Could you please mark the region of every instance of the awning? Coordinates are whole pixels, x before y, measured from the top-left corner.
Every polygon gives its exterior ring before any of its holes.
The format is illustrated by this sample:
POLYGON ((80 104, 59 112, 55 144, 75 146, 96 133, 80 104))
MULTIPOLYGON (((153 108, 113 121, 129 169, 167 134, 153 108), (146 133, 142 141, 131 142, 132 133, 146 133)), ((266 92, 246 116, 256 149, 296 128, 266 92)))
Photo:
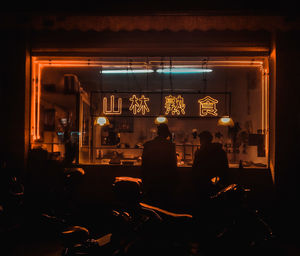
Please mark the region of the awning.
POLYGON ((300 25, 299 19, 287 19, 283 16, 262 16, 248 15, 240 16, 236 15, 228 16, 218 16, 178 15, 157 15, 135 16, 89 16, 73 15, 65 16, 61 14, 59 15, 36 15, 22 19, 16 17, 10 16, 1 17, 1 27, 14 26, 27 28, 35 30, 64 30, 69 31, 73 30, 86 31, 111 31, 115 32, 122 31, 133 31, 137 30, 144 31, 161 31, 168 30, 173 32, 184 31, 205 31, 214 30, 218 31, 231 30, 235 31, 244 30, 254 31, 259 30, 265 30, 269 31, 299 29, 300 25))

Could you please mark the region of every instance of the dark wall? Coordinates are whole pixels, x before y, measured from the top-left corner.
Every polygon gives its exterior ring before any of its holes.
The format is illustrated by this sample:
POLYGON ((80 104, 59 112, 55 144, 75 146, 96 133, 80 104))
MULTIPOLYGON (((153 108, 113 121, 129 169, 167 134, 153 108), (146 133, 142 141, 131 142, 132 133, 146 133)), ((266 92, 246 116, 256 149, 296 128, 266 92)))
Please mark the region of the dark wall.
POLYGON ((292 192, 296 192, 297 188, 291 185, 295 183, 298 176, 299 140, 300 119, 299 106, 299 94, 300 90, 298 85, 300 80, 299 63, 300 53, 299 49, 300 37, 299 32, 295 32, 277 33, 276 46, 277 46, 276 67, 277 65, 276 84, 277 89, 276 106, 277 117, 276 124, 276 131, 277 171, 277 178, 278 186, 284 190, 288 190, 292 192))
POLYGON ((290 216, 286 219, 292 220, 294 225, 295 221, 299 224, 300 221, 298 220, 299 208, 297 203, 299 199, 299 141, 300 121, 299 106, 299 85, 300 77, 299 66, 300 53, 299 49, 300 41, 300 35, 299 31, 291 31, 289 32, 278 32, 276 36, 276 67, 277 71, 276 76, 276 153, 276 169, 275 173, 278 198, 281 202, 280 207, 284 214, 290 216))
POLYGON ((1 31, 1 50, 0 89, 0 112, 1 118, 0 133, 1 157, 8 159, 9 168, 24 168, 25 140, 25 87, 25 71, 26 63, 25 65, 26 55, 26 34, 22 31, 13 30, 9 31, 1 31))
MULTIPOLYGON (((173 32, 168 30, 160 31, 143 31, 137 30, 112 32, 114 31, 101 31, 103 32, 70 30, 71 31, 57 30, 59 31, 51 30, 51 26, 39 31, 32 31, 32 49, 35 55, 42 54, 47 50, 52 50, 47 54, 56 56, 63 55, 104 56, 123 56, 127 57, 138 56, 153 56, 157 57, 172 56, 206 56, 222 56, 246 54, 249 56, 257 56, 262 54, 261 49, 267 49, 270 44, 270 32, 264 30, 254 31, 245 30, 239 31, 233 31, 229 30, 219 31, 214 30, 206 31, 183 31, 173 32), (247 52, 247 47, 255 48, 251 52, 247 52)), ((267 52, 262 53, 267 55, 267 52)))

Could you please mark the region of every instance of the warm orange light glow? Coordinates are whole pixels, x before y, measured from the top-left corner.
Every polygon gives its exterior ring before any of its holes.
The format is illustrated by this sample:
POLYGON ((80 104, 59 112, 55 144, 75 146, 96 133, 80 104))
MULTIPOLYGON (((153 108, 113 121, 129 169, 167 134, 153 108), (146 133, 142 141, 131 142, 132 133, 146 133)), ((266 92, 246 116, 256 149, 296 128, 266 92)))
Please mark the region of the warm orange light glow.
POLYGON ((167 211, 157 207, 149 205, 144 203, 140 203, 140 205, 146 208, 152 209, 156 211, 160 212, 164 214, 169 215, 176 218, 177 217, 182 217, 193 218, 193 216, 189 214, 179 214, 172 212, 167 211))
POLYGON ((268 117, 269 109, 269 83, 268 79, 269 79, 268 71, 266 68, 265 73, 265 135, 266 133, 265 139, 266 151, 266 155, 269 155, 269 127, 268 125, 269 121, 268 117))
POLYGON ((33 140, 39 140, 40 138, 40 107, 41 87, 41 70, 42 68, 40 64, 36 62, 35 61, 33 65, 32 80, 32 89, 33 93, 32 102, 32 112, 31 110, 32 117, 31 128, 32 136, 33 140))
POLYGON ((230 126, 230 127, 234 126, 234 122, 233 122, 232 118, 231 118, 228 116, 225 116, 221 117, 218 121, 218 125, 221 126, 230 126))
POLYGON ((39 65, 38 68, 37 86, 37 122, 36 120, 37 126, 37 131, 36 138, 39 139, 40 139, 40 105, 41 89, 41 65, 39 65))
POLYGON ((211 183, 214 184, 214 185, 218 183, 220 179, 217 175, 215 178, 214 176, 211 180, 211 183))
POLYGON ((104 116, 101 116, 97 118, 95 124, 99 124, 101 126, 106 126, 110 124, 108 118, 104 116))
POLYGON ((127 176, 118 176, 117 178, 116 176, 114 182, 127 181, 129 181, 139 183, 140 183, 141 185, 142 181, 140 178, 136 178, 127 176))
POLYGON ((267 68, 262 70, 262 130, 265 135, 265 145, 266 155, 270 154, 269 153, 269 130, 268 125, 269 121, 268 117, 269 109, 269 77, 268 70, 267 68))
MULTIPOLYGON (((72 57, 72 59, 50 58, 48 57, 43 59, 38 60, 34 59, 33 63, 37 63, 41 65, 48 66, 62 66, 66 67, 67 66, 80 66, 103 67, 107 68, 110 67, 115 67, 113 68, 123 67, 123 68, 128 66, 128 61, 113 61, 94 59, 90 59, 88 60, 80 58, 76 58, 72 57)), ((224 59, 210 60, 204 63, 207 67, 218 66, 229 66, 252 67, 260 67, 264 65, 264 60, 252 60, 254 59, 246 60, 241 60, 237 58, 232 60, 225 60, 224 59)), ((197 60, 198 61, 193 60, 187 61, 180 61, 172 60, 173 65, 179 68, 184 67, 193 68, 200 67, 204 62, 197 60)), ((161 64, 161 60, 157 61, 153 60, 148 63, 141 61, 133 61, 129 64, 134 67, 146 67, 150 65, 158 66, 161 64)), ((162 61, 165 63, 164 67, 168 68, 169 61, 162 61)))
POLYGON ((168 123, 168 121, 166 117, 162 116, 159 116, 155 118, 155 124, 168 123))
POLYGON ((35 85, 36 69, 36 65, 33 65, 32 74, 32 103, 31 120, 31 133, 34 141, 35 139, 36 141, 36 89, 35 85))

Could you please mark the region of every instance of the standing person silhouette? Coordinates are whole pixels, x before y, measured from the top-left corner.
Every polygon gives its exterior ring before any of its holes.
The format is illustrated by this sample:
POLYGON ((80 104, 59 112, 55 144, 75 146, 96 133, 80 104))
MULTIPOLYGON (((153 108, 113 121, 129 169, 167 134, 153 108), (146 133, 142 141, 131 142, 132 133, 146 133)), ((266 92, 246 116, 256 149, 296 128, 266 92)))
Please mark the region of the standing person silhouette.
POLYGON ((196 184, 196 189, 197 193, 200 198, 206 197, 210 187, 211 179, 215 177, 219 177, 221 184, 227 184, 228 180, 228 169, 229 169, 227 156, 225 151, 222 148, 222 144, 212 142, 213 138, 212 134, 208 131, 204 131, 199 134, 200 142, 200 149, 197 149, 194 156, 193 167, 193 177, 196 184))
POLYGON ((142 156, 142 178, 144 186, 145 195, 145 199, 151 203, 158 205, 163 208, 171 208, 172 201, 177 183, 177 167, 176 148, 175 144, 171 140, 171 134, 167 125, 163 123, 157 126, 157 136, 153 140, 147 141, 144 145, 142 156))
POLYGON ((76 145, 77 144, 73 143, 71 135, 71 128, 68 124, 65 128, 64 135, 64 141, 65 151, 64 164, 67 168, 68 167, 72 166, 72 164, 76 157, 76 145))

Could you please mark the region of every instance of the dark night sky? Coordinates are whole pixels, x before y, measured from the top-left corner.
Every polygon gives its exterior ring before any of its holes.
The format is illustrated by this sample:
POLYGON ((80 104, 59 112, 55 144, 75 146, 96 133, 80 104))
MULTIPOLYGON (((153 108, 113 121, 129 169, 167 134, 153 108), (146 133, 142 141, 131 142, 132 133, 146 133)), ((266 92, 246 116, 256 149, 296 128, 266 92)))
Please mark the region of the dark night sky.
POLYGON ((235 15, 250 15, 254 14, 261 15, 279 15, 277 14, 299 16, 295 5, 297 1, 257 1, 259 0, 246 1, 238 0, 218 1, 206 0, 208 1, 196 0, 186 0, 182 1, 174 0, 175 1, 167 0, 149 0, 139 1, 135 0, 125 1, 116 0, 98 1, 63 1, 53 0, 51 1, 43 1, 32 3, 29 1, 22 1, 17 4, 14 2, 5 4, 6 7, 1 7, 1 12, 7 12, 46 13, 66 13, 73 14, 116 15, 140 15, 166 13, 177 13, 214 15, 226 13, 235 15))

